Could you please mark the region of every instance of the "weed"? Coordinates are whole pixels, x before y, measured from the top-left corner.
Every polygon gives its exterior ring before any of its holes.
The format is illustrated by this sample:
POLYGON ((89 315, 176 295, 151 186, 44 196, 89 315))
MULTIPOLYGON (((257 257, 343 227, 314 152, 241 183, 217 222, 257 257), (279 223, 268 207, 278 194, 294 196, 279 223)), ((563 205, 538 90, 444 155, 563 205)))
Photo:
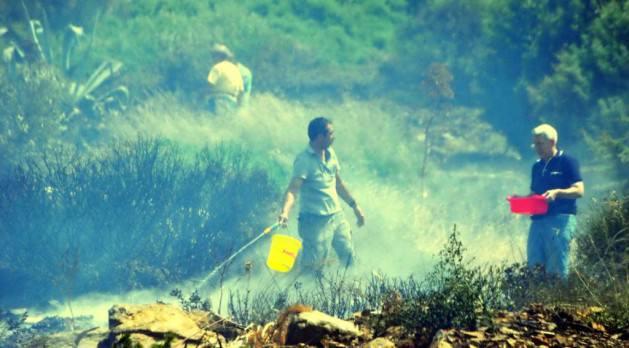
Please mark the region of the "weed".
POLYGON ((207 299, 203 300, 199 295, 197 290, 193 291, 187 299, 185 297, 180 289, 173 289, 170 293, 170 295, 178 299, 180 304, 181 308, 186 311, 192 311, 197 310, 206 311, 210 311, 212 308, 211 302, 207 299))

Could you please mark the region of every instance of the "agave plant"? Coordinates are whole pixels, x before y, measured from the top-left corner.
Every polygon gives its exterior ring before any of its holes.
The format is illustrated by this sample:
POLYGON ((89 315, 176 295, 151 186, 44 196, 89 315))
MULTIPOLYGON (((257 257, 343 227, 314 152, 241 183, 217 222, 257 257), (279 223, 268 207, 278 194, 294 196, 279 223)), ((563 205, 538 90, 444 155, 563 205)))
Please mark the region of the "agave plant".
MULTIPOLYGON (((81 113, 88 113, 92 115, 102 115, 108 111, 125 109, 129 99, 129 91, 125 86, 119 85, 105 90, 106 85, 111 82, 120 71, 123 65, 121 62, 112 60, 104 61, 92 72, 87 80, 80 81, 73 77, 73 73, 76 69, 86 59, 73 60, 75 48, 86 35, 83 27, 72 24, 66 25, 63 35, 62 46, 60 50, 60 59, 56 58, 53 42, 50 38, 51 31, 47 18, 46 11, 42 9, 42 20, 32 18, 27 7, 22 0, 22 4, 30 33, 30 38, 26 40, 13 39, 3 40, 8 42, 3 51, 4 62, 11 66, 25 61, 27 56, 22 46, 27 45, 34 46, 37 56, 30 58, 45 62, 44 63, 57 66, 68 81, 68 93, 70 94, 72 103, 66 117, 71 117, 81 113)), ((0 37, 9 36, 10 28, 2 26, 0 30, 0 37)), ((92 44, 90 39, 87 54, 92 44)))
POLYGON ((103 61, 100 65, 83 84, 75 81, 70 82, 69 92, 72 97, 73 106, 83 111, 89 111, 96 114, 100 114, 114 109, 121 110, 125 108, 128 101, 129 91, 125 86, 120 85, 108 90, 102 92, 100 87, 118 73, 123 64, 117 61, 103 61))

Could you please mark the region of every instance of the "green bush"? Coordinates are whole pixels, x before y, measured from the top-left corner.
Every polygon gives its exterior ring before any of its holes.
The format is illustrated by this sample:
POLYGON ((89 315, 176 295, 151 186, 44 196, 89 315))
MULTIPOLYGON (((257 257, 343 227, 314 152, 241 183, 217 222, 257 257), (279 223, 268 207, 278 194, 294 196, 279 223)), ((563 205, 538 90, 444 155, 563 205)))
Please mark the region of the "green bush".
POLYGON ((416 332, 416 339, 420 341, 431 337, 440 329, 450 328, 454 327, 471 329, 476 327, 494 311, 506 307, 506 300, 501 290, 502 273, 500 269, 491 268, 485 269, 478 267, 468 266, 469 261, 464 259, 464 249, 455 229, 450 235, 446 244, 439 254, 439 260, 417 291, 412 292, 409 297, 402 296, 389 312, 387 319, 390 325, 401 325, 411 332, 416 332))
POLYGON ((39 162, 25 162, 0 178, 0 263, 5 274, 29 274, 22 297, 32 299, 44 296, 49 282, 54 281, 62 288, 82 293, 87 291, 122 290, 160 285, 201 275, 223 260, 262 229, 275 201, 279 200, 279 193, 266 174, 250 164, 250 156, 241 148, 224 145, 202 151, 189 163, 182 160, 176 147, 156 140, 141 140, 131 143, 120 143, 96 158, 84 159, 74 153, 62 152, 45 153, 39 162))
POLYGON ((599 281, 608 280, 629 281, 629 195, 620 196, 613 194, 597 203, 595 209, 588 217, 586 224, 582 232, 576 238, 578 248, 577 259, 579 268, 590 276, 597 277, 599 281))
POLYGON ((199 3, 194 1, 175 2, 171 1, 152 1, 142 3, 130 2, 113 4, 102 20, 94 39, 94 49, 99 57, 111 56, 114 51, 129 70, 123 82, 137 91, 152 90, 184 90, 194 101, 205 93, 207 74, 211 66, 210 48, 213 42, 225 42, 236 54, 237 58, 252 68, 256 89, 296 95, 306 92, 313 94, 336 95, 356 85, 365 85, 376 76, 378 63, 384 60, 384 50, 391 45, 396 23, 405 15, 403 2, 392 2, 384 5, 377 1, 358 4, 329 1, 288 1, 284 2, 260 1, 199 3))
POLYGON ((468 267, 463 258, 464 248, 454 231, 440 254, 440 259, 424 282, 418 282, 412 278, 405 280, 392 280, 374 275, 364 283, 346 276, 344 272, 329 274, 318 280, 314 287, 302 287, 299 278, 294 287, 286 289, 286 293, 274 293, 271 288, 254 295, 249 288, 244 292, 235 292, 230 298, 230 315, 243 320, 255 318, 248 312, 253 307, 245 304, 255 302, 258 314, 268 312, 268 316, 255 316, 256 321, 260 323, 273 319, 274 312, 283 309, 277 307, 278 303, 284 306, 297 303, 309 305, 316 309, 337 317, 346 318, 357 312, 367 309, 375 310, 383 309, 385 327, 401 325, 410 332, 423 332, 430 337, 439 329, 453 327, 471 328, 495 309, 505 308, 506 302, 501 292, 501 274, 498 268, 485 270, 475 267, 468 267))
POLYGON ((611 326, 618 328, 629 328, 629 195, 610 195, 609 197, 597 203, 594 211, 590 214, 583 230, 576 238, 577 247, 576 271, 581 277, 582 285, 588 293, 590 302, 607 308, 607 311, 601 314, 603 321, 611 326))
POLYGON ((70 104, 70 96, 65 87, 65 80, 54 67, 42 64, 20 66, 0 65, 0 162, 0 166, 10 164, 21 158, 27 157, 44 149, 48 149, 61 143, 68 126, 67 111, 70 104))

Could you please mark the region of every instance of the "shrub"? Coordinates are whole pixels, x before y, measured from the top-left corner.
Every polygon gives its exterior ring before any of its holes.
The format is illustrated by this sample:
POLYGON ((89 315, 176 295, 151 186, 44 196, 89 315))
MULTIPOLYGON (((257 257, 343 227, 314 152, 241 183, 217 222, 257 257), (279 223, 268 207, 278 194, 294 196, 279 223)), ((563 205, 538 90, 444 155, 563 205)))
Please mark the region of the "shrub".
POLYGON ((596 203, 595 208, 586 221, 585 227, 576 238, 576 243, 578 247, 575 270, 580 277, 584 289, 590 297, 589 301, 609 309, 601 315, 604 322, 613 327, 626 329, 629 325, 629 196, 612 194, 608 198, 596 203))
POLYGON ((446 244, 439 254, 439 260, 420 286, 415 286, 416 290, 406 297, 402 296, 398 303, 388 316, 389 325, 401 325, 409 331, 417 333, 415 339, 419 342, 423 342, 426 338, 430 339, 439 329, 452 328, 452 327, 473 329, 493 311, 505 307, 505 299, 500 290, 501 280, 501 269, 473 267, 467 265, 469 261, 464 261, 464 249, 462 244, 459 240, 455 229, 450 235, 446 244))
POLYGON ((61 143, 62 135, 68 129, 66 112, 70 103, 70 96, 65 87, 65 80, 54 67, 43 64, 16 66, 0 65, 0 109, 2 113, 0 120, 0 166, 5 166, 16 161, 20 158, 28 157, 43 149, 48 149, 61 143))
POLYGON ((255 86, 261 90, 301 96, 306 92, 316 95, 336 96, 357 85, 363 86, 372 81, 377 74, 377 64, 385 59, 385 49, 389 47, 394 37, 395 24, 405 16, 403 3, 384 4, 375 0, 359 4, 330 1, 288 1, 279 3, 274 1, 214 2, 176 1, 165 0, 141 3, 123 2, 111 5, 95 35, 94 44, 98 56, 111 56, 114 51, 129 69, 124 84, 137 91, 182 89, 194 101, 205 93, 205 81, 211 62, 209 49, 213 42, 224 42, 235 52, 238 59, 252 68, 255 86))
POLYGON ((477 326, 477 322, 496 309, 505 307, 506 302, 500 288, 501 273, 499 269, 484 270, 480 268, 467 267, 463 260, 463 247, 454 230, 440 255, 440 260, 424 282, 418 282, 412 278, 392 280, 374 275, 364 284, 360 281, 347 278, 344 272, 329 274, 318 280, 314 287, 304 288, 298 281, 293 288, 275 297, 269 289, 260 294, 253 294, 249 288, 245 294, 237 292, 230 296, 230 314, 241 320, 252 319, 250 303, 255 299, 257 313, 267 313, 267 315, 255 317, 258 324, 272 319, 277 310, 278 298, 283 300, 278 302, 285 306, 295 304, 304 304, 334 316, 345 318, 356 312, 368 309, 382 309, 384 316, 384 327, 375 327, 376 331, 391 326, 401 325, 411 332, 421 332, 430 338, 438 329, 453 327, 471 328, 477 326))
POLYGON ((0 177, 0 263, 8 275, 28 274, 29 282, 24 285, 23 299, 45 298, 48 281, 55 279, 61 284, 74 283, 77 292, 131 289, 158 285, 199 275, 222 260, 261 229, 279 193, 264 172, 251 165, 248 153, 237 147, 223 145, 203 150, 189 163, 182 160, 176 147, 157 140, 140 139, 134 142, 117 144, 96 158, 86 159, 69 152, 46 152, 40 162, 28 161, 0 177))

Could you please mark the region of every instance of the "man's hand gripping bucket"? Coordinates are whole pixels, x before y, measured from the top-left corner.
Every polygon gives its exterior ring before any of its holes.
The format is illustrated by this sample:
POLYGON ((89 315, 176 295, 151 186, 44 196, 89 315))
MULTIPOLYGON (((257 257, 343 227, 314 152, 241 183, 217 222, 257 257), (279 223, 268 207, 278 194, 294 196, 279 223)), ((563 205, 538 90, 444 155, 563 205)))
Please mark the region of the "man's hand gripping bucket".
POLYGON ((297 257, 298 253, 302 246, 302 242, 292 236, 277 234, 272 236, 272 239, 269 254, 267 260, 267 266, 271 269, 280 272, 287 272, 291 270, 297 257))

